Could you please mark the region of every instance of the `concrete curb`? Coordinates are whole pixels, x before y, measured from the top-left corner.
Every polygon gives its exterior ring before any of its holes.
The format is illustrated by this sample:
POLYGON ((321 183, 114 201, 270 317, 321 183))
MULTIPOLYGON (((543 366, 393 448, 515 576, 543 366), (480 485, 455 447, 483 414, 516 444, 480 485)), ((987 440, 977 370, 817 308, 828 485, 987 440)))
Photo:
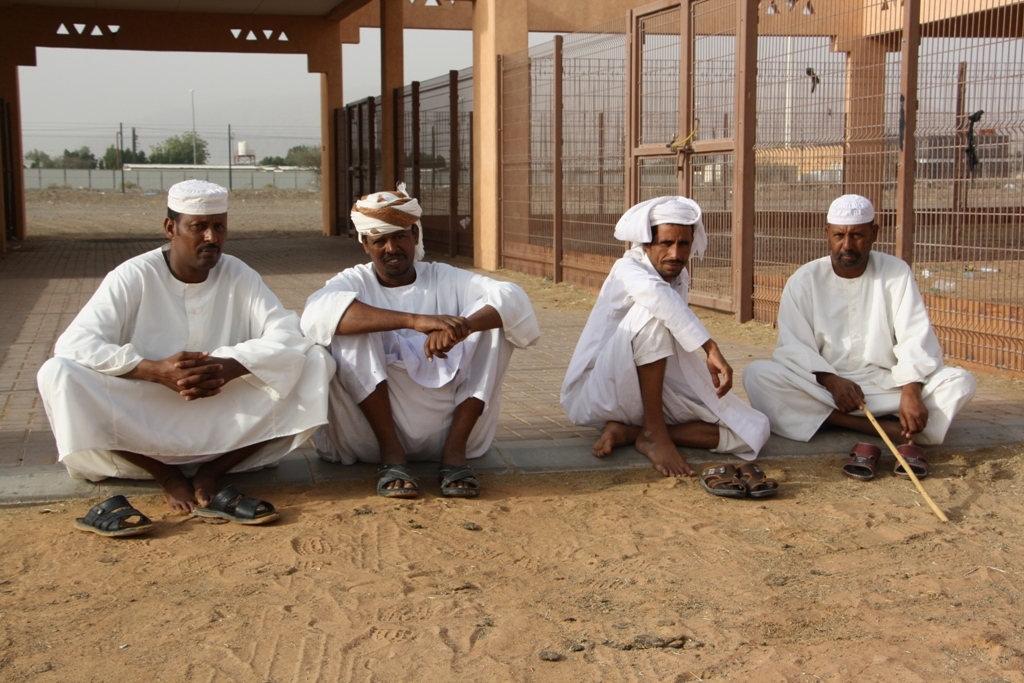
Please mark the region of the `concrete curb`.
MULTIPOLYGON (((620 471, 651 468, 649 461, 632 447, 618 448, 605 458, 597 459, 591 453, 592 442, 589 438, 496 442, 483 457, 470 462, 479 474, 502 476, 602 471, 620 471)), ((110 479, 95 484, 71 479, 63 466, 55 465, 8 469, 0 474, 0 507, 42 504, 64 500, 103 499, 115 494, 138 495, 158 494, 160 490, 153 481, 110 479)), ((377 465, 364 463, 348 466, 324 461, 308 446, 294 451, 273 467, 256 472, 228 475, 224 479, 246 491, 287 486, 308 486, 340 481, 367 481, 367 495, 373 495, 372 483, 377 465)), ((998 425, 982 422, 956 423, 942 446, 927 448, 931 452, 969 451, 1024 442, 1024 420, 1023 416, 998 425)), ((845 455, 854 442, 865 441, 886 448, 880 439, 843 431, 832 431, 819 434, 805 444, 773 435, 760 454, 759 461, 785 457, 836 457, 845 455)), ((431 462, 411 462, 409 468, 427 490, 435 484, 437 464, 431 462)), ((689 462, 698 464, 734 458, 700 449, 683 449, 689 462)))

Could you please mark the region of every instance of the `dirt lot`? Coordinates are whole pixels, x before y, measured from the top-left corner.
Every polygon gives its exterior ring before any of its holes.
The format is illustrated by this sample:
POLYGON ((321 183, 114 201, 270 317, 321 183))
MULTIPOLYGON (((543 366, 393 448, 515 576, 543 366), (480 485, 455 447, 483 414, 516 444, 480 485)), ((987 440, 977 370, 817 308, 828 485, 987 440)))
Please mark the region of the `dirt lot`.
MULTIPOLYGON (((768 460, 762 464, 782 484, 779 498, 756 502, 709 497, 693 480, 668 480, 651 471, 523 477, 483 477, 486 495, 475 501, 444 501, 428 489, 419 500, 398 503, 374 497, 370 482, 260 491, 281 509, 282 520, 266 528, 208 524, 168 514, 158 496, 135 496, 132 502, 155 519, 158 529, 147 538, 111 540, 73 530, 73 519, 86 513, 87 501, 0 510, 0 681, 64 681, 470 681, 1024 681, 1024 610, 1020 600, 1024 568, 1024 447, 935 455, 927 490, 952 521, 939 523, 908 482, 894 478, 887 458, 876 481, 861 484, 840 476, 837 458, 768 460)), ((58 238, 103 226, 112 235, 135 224, 152 227, 162 200, 94 199, 70 205, 83 222, 43 216, 71 193, 30 198, 30 227, 58 238)), ((316 199, 254 194, 244 202, 252 222, 268 217, 261 230, 319 230, 316 199)), ((545 308, 589 309, 593 294, 511 274, 545 308)), ((764 326, 738 326, 727 316, 707 315, 714 336, 771 346, 775 332, 764 326)), ((232 230, 237 230, 239 202, 232 199, 232 230)), ((981 377, 1018 390, 1013 379, 981 377)))

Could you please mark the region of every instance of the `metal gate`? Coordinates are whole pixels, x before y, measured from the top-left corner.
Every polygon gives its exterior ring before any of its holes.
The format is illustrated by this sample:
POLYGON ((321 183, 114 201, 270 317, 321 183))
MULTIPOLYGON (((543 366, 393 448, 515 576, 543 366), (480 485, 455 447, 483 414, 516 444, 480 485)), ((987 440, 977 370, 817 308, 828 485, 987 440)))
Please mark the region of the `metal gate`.
POLYGON ((371 97, 345 107, 347 122, 346 168, 349 179, 348 186, 349 197, 345 198, 346 206, 350 206, 359 198, 381 188, 380 169, 380 113, 379 99, 371 97))
POLYGON ((750 226, 738 214, 743 187, 737 185, 737 177, 744 181, 735 150, 742 149, 740 135, 753 133, 753 111, 748 118, 737 115, 737 84, 745 87, 746 61, 750 57, 738 35, 742 5, 733 0, 699 0, 690 2, 661 2, 630 12, 628 119, 628 189, 630 204, 670 193, 692 197, 702 206, 709 244, 704 258, 690 260, 692 303, 729 312, 737 311, 737 290, 752 288, 752 266, 743 267, 747 255, 737 251, 750 226))
POLYGON ((21 164, 15 165, 13 155, 13 147, 10 103, 0 97, 0 227, 2 231, 0 238, 0 252, 5 248, 7 242, 17 237, 17 211, 15 201, 15 172, 21 172, 21 164))

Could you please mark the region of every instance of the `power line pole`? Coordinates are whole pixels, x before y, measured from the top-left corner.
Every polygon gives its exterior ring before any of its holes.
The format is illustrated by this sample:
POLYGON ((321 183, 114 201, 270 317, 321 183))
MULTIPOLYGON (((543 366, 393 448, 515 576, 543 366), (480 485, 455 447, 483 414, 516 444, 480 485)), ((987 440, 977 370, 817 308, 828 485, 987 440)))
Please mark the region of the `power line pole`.
POLYGON ((229 186, 229 192, 232 188, 232 150, 233 152, 232 143, 232 135, 231 126, 232 125, 228 124, 228 148, 229 186))
POLYGON ((194 89, 190 89, 192 117, 192 128, 193 136, 192 140, 193 154, 193 165, 197 165, 196 142, 195 108, 194 103, 194 89))
POLYGON ((123 141, 123 122, 119 124, 118 143, 118 156, 120 160, 121 180, 121 189, 122 193, 125 193, 124 164, 122 153, 123 141))

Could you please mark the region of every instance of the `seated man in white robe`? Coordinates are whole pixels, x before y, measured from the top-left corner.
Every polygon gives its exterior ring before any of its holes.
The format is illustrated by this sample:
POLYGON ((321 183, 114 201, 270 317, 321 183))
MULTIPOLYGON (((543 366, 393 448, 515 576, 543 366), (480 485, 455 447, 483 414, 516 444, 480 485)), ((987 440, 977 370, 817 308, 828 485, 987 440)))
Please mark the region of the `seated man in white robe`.
POLYGON ((609 454, 614 447, 633 443, 663 476, 694 476, 694 472, 675 446, 699 447, 752 461, 769 436, 768 420, 730 392, 733 372, 712 337, 688 305, 689 273, 687 267, 691 253, 701 256, 708 245, 699 205, 685 197, 662 197, 639 203, 624 214, 615 227, 615 238, 635 244, 611 269, 574 352, 561 391, 561 403, 573 423, 603 429, 592 450, 597 458, 609 454), (697 349, 704 349, 706 360, 698 356, 697 349))
POLYGON ((438 477, 443 496, 468 498, 479 494, 479 483, 466 461, 486 453, 497 428, 502 382, 514 347, 524 348, 537 342, 539 331, 530 300, 520 287, 440 263, 424 262, 419 203, 401 188, 396 192, 377 192, 363 198, 354 205, 351 216, 370 262, 342 271, 308 299, 301 321, 303 332, 316 343, 330 348, 338 370, 330 385, 330 421, 312 439, 322 458, 330 461, 379 463, 376 492, 383 497, 415 497, 419 488, 406 464, 410 459, 440 461, 438 477))
POLYGON ((219 495, 217 480, 223 473, 255 470, 273 464, 308 438, 327 418, 327 382, 335 367, 331 357, 301 334, 298 316, 284 307, 252 268, 222 252, 227 234, 227 190, 211 183, 191 179, 173 186, 168 193, 168 215, 163 224, 168 244, 126 261, 107 275, 96 292, 55 344, 55 355, 38 371, 38 385, 57 443, 60 461, 74 478, 96 481, 109 477, 156 479, 172 511, 225 518, 246 523, 263 523, 277 517, 271 505, 231 493, 219 495))
MULTIPOLYGON (((919 478, 929 473, 922 450, 912 444, 941 444, 955 415, 974 395, 976 382, 968 371, 943 366, 942 353, 910 267, 901 259, 871 249, 879 233, 871 200, 857 195, 845 195, 832 202, 825 234, 830 254, 804 265, 789 278, 782 295, 778 317, 779 337, 772 361, 758 361, 747 367, 742 380, 752 404, 768 415, 774 433, 806 443, 824 424, 876 435, 875 429, 861 409, 865 405, 876 416, 892 441, 905 443, 898 448, 919 478)), ((858 444, 844 464, 844 473, 859 479, 872 479, 880 452, 873 444, 858 444)))

